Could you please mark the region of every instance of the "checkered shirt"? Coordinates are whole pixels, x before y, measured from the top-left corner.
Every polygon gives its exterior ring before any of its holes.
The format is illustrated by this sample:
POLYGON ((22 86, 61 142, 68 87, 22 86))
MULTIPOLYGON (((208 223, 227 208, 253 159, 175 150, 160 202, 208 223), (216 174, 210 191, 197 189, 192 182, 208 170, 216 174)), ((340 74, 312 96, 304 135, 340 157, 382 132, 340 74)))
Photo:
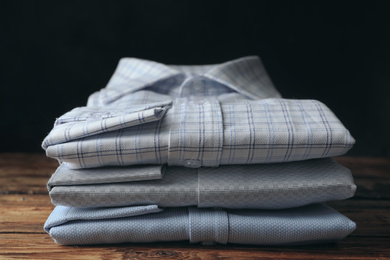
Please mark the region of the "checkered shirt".
POLYGON ((42 146, 46 151, 47 155, 67 164, 68 168, 89 168, 105 166, 117 166, 141 164, 164 164, 197 168, 203 166, 215 167, 230 164, 252 164, 295 161, 341 155, 347 152, 354 143, 354 139, 330 109, 317 100, 303 100, 283 99, 272 83, 259 58, 254 55, 219 64, 213 65, 166 65, 155 62, 133 58, 123 58, 106 87, 90 96, 86 106, 76 108, 58 118, 52 130, 44 140, 42 146))

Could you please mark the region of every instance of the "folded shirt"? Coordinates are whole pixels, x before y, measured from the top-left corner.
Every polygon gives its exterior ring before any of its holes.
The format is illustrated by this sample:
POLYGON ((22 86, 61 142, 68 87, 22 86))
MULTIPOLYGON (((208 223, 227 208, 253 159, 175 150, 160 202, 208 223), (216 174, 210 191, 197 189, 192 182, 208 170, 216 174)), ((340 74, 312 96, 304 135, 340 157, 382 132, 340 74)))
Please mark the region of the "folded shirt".
POLYGON ((57 244, 72 245, 151 242, 166 241, 177 241, 188 240, 192 243, 204 242, 208 243, 213 242, 224 244, 229 243, 263 245, 285 245, 330 242, 342 239, 355 230, 355 223, 333 209, 323 204, 316 204, 309 206, 291 209, 279 210, 231 210, 210 208, 206 209, 201 209, 194 207, 171 208, 161 209, 154 205, 134 207, 106 208, 76 208, 61 206, 57 206, 53 211, 46 222, 44 228, 57 244))
POLYGON ((259 58, 251 56, 216 65, 190 66, 170 66, 154 62, 132 58, 122 59, 107 87, 89 97, 87 106, 74 109, 57 119, 53 128, 42 144, 48 156, 65 163, 70 168, 89 168, 105 166, 117 166, 141 164, 164 164, 197 168, 203 166, 215 167, 221 165, 284 162, 335 156, 346 153, 354 143, 354 139, 329 108, 317 100, 302 100, 282 99, 269 78, 259 58))
POLYGON ((110 167, 95 169, 73 170, 61 165, 53 175, 48 183, 49 194, 53 204, 76 207, 106 207, 155 204, 161 207, 179 207, 184 206, 242 208, 276 209, 296 207, 314 203, 345 199, 353 196, 356 188, 350 171, 330 158, 303 161, 279 164, 243 165, 221 166, 217 168, 205 167, 196 169, 183 167, 144 166, 110 167))

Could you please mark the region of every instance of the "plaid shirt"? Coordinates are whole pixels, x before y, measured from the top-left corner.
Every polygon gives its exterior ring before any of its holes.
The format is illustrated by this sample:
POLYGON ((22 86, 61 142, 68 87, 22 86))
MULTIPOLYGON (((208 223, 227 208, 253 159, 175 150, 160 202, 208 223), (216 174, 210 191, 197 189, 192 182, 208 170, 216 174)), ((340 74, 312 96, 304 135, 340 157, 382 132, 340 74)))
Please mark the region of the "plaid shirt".
POLYGON ((293 161, 335 156, 346 153, 354 143, 354 139, 329 108, 317 100, 299 100, 283 99, 273 85, 258 57, 251 56, 216 65, 188 66, 169 65, 133 58, 122 59, 107 86, 89 97, 87 106, 76 108, 57 119, 52 130, 42 143, 47 155, 67 164, 70 169, 87 168, 111 165, 159 164, 192 167, 210 166, 214 167, 226 164, 250 164, 293 161))

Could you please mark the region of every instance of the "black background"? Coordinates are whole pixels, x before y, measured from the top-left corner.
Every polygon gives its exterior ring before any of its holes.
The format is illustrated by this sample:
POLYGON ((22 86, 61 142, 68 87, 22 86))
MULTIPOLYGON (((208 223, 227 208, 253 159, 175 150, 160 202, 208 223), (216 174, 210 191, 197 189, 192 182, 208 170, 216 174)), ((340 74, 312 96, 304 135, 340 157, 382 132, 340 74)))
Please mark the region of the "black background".
POLYGON ((318 99, 330 107, 358 141, 348 155, 371 156, 390 156, 390 50, 390 9, 387 1, 207 1, 166 0, 111 1, 0 1, 1 37, 0 41, 1 127, 0 152, 43 152, 40 146, 42 140, 51 129, 55 118, 75 107, 85 105, 88 95, 104 87, 108 81, 121 57, 136 57, 171 64, 201 64, 218 63, 248 55, 260 56, 275 85, 285 98, 318 99))

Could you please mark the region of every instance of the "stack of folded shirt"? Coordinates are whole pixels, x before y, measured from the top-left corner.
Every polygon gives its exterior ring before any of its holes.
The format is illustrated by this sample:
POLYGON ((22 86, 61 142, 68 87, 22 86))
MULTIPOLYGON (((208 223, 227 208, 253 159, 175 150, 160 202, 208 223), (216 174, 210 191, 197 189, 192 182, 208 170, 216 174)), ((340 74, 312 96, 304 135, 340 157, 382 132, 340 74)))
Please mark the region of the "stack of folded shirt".
POLYGON ((356 189, 350 171, 330 158, 346 153, 353 145, 354 139, 328 107, 316 100, 299 100, 283 99, 271 82, 259 58, 251 56, 216 65, 188 66, 168 65, 132 58, 123 58, 105 89, 90 95, 87 106, 76 108, 57 119, 53 129, 43 142, 43 147, 49 157, 58 159, 60 165, 47 184, 52 203, 57 205, 45 224, 45 229, 57 243, 77 245, 134 242, 148 242, 188 240, 193 243, 231 243, 265 245, 287 245, 335 241, 344 238, 355 229, 355 223, 322 203, 352 197, 356 189))

